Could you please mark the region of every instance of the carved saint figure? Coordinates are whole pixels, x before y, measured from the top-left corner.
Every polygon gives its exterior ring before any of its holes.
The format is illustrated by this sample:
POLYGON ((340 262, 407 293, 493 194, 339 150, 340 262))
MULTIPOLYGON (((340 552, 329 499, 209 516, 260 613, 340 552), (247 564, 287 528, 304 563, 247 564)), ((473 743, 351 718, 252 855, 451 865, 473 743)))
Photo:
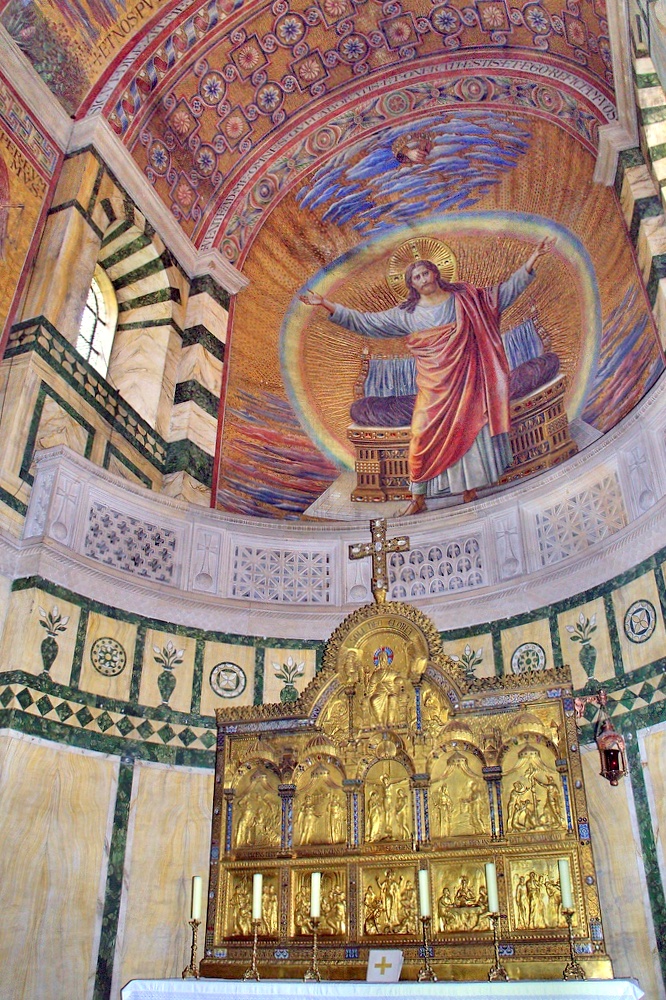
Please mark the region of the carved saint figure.
POLYGON ((263 920, 263 929, 267 935, 276 936, 278 927, 278 901, 277 892, 275 886, 269 884, 266 888, 263 897, 263 904, 262 908, 263 920))
POLYGON ((329 843, 334 844, 343 842, 346 838, 345 825, 345 808, 339 797, 335 795, 330 798, 328 806, 328 825, 329 843))
POLYGON ((546 926, 544 910, 543 891, 543 876, 539 876, 535 871, 531 871, 528 876, 526 883, 528 912, 528 926, 532 928, 546 926))
POLYGON ((310 895, 309 890, 303 882, 296 894, 294 904, 294 921, 296 934, 309 934, 312 930, 312 926, 310 918, 310 895))
POLYGON ((321 922, 320 926, 322 933, 334 935, 341 935, 345 933, 346 926, 345 913, 345 899, 343 891, 336 878, 330 891, 322 893, 321 904, 321 922))
POLYGON ((261 846, 275 844, 279 839, 279 808, 276 802, 271 802, 266 794, 253 802, 248 791, 238 803, 237 812, 236 836, 235 841, 237 847, 252 846, 261 846))
POLYGON ((380 726, 393 726, 404 723, 405 693, 404 682, 397 672, 391 668, 386 650, 382 649, 378 655, 376 668, 371 672, 367 682, 367 694, 370 718, 373 725, 380 726))
POLYGON ((365 913, 364 922, 364 934, 378 934, 382 932, 379 923, 379 919, 382 913, 383 909, 381 897, 376 893, 371 885, 368 885, 364 895, 364 909, 365 913))
POLYGON ((435 815, 438 821, 439 833, 440 837, 447 837, 450 835, 451 823, 451 817, 453 809, 453 803, 447 788, 446 784, 442 781, 439 785, 433 797, 435 815))
POLYGON ((395 930, 399 927, 401 915, 401 904, 402 888, 404 881, 404 877, 397 878, 393 870, 387 869, 384 874, 383 878, 377 877, 377 883, 382 892, 382 901, 389 928, 395 930))
POLYGON ((515 890, 515 896, 517 920, 517 924, 522 927, 528 927, 528 905, 526 879, 522 874, 518 879, 515 890))
POLYGON ((230 900, 230 914, 231 934, 249 936, 252 930, 251 912, 252 908, 252 896, 251 883, 247 880, 238 883, 235 887, 230 900))
POLYGON ((482 791, 474 780, 470 779, 467 790, 467 797, 460 799, 460 816, 466 816, 472 833, 483 833, 485 829, 485 825, 483 815, 484 800, 482 791))

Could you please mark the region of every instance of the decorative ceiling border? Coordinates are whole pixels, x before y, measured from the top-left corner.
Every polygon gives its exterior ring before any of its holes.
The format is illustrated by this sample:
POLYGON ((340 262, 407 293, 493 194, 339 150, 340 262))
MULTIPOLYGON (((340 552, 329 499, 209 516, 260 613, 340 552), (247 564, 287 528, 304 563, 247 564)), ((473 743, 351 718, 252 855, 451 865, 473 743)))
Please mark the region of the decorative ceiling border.
POLYGON ((615 106, 591 82, 558 67, 529 60, 494 58, 463 59, 396 73, 355 90, 355 100, 344 94, 319 112, 303 114, 301 119, 267 148, 246 159, 243 173, 203 226, 202 251, 218 246, 225 258, 239 267, 267 216, 304 174, 343 148, 380 129, 455 108, 496 107, 537 115, 567 130, 591 152, 596 154, 599 127, 615 120, 615 106), (533 79, 536 74, 544 81, 541 85, 533 79))

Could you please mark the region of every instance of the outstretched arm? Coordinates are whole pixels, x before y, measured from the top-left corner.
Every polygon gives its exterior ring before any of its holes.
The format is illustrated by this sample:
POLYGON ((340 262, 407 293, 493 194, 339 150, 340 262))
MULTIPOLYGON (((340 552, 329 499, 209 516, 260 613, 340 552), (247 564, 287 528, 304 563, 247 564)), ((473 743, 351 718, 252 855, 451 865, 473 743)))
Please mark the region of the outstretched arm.
POLYGON ((532 273, 535 264, 539 257, 551 251, 554 247, 556 243, 556 237, 544 237, 525 263, 525 269, 530 273, 532 273))
POLYGON ((377 312, 364 312, 348 308, 330 301, 314 291, 308 290, 303 294, 299 296, 301 302, 310 306, 320 306, 327 311, 329 320, 338 325, 360 335, 377 338, 403 336, 412 332, 406 320, 406 314, 398 308, 377 312))
POLYGON ((322 296, 312 291, 308 290, 304 295, 299 296, 301 302, 307 305, 314 306, 322 306, 331 316, 335 309, 335 304, 326 299, 322 296))

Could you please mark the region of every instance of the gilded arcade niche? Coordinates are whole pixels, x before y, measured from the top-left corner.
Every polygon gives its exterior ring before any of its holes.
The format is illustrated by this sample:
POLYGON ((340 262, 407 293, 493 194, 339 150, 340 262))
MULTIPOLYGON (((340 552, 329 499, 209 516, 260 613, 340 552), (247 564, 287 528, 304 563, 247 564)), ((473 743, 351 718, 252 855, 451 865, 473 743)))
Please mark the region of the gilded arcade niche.
POLYGON ((321 871, 320 961, 326 978, 363 978, 369 947, 399 946, 405 953, 404 977, 415 979, 419 966, 418 870, 429 871, 435 970, 442 979, 484 979, 493 945, 483 864, 494 860, 498 871, 504 961, 512 978, 559 978, 568 955, 568 938, 560 891, 557 859, 569 859, 574 889, 576 953, 589 976, 611 978, 611 962, 605 951, 568 668, 501 678, 466 681, 459 666, 443 654, 438 633, 427 617, 403 603, 379 603, 359 609, 342 623, 328 642, 322 669, 297 702, 220 711, 210 884, 210 904, 203 975, 238 978, 249 965, 252 939, 252 876, 261 871, 264 887, 258 954, 277 976, 301 977, 308 965, 312 940, 309 900, 311 872, 321 871))

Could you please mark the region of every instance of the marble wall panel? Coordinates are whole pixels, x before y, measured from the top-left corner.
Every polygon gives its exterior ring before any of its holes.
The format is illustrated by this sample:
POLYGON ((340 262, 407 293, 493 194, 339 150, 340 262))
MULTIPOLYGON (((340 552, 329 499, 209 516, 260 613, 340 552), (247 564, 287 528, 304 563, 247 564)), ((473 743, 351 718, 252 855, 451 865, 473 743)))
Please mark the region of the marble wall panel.
POLYGON ((315 651, 310 649, 303 650, 271 648, 264 651, 264 670, 263 703, 274 703, 284 700, 291 700, 292 692, 288 695, 282 693, 289 688, 295 687, 299 695, 315 675, 316 659, 315 651))
POLYGON ((192 400, 184 402, 173 406, 168 437, 171 442, 187 438, 199 446, 204 452, 213 455, 215 451, 217 428, 216 418, 207 413, 192 400))
POLYGON ((0 844, 0 909, 3 915, 0 942, 1 994, 9 1000, 56 1000, 91 997, 94 983, 106 877, 108 843, 110 839, 118 764, 114 758, 58 746, 30 737, 4 733, 0 735, 0 844))
POLYGON ((82 659, 79 685, 82 690, 117 699, 129 700, 129 696, 136 636, 135 624, 92 612, 89 618, 82 659))
POLYGON ((661 872, 662 883, 666 881, 666 729, 663 723, 650 730, 639 731, 638 736, 641 743, 641 758, 644 764, 644 776, 649 800, 653 833, 655 839, 661 872))
MULTIPOLYGON (((120 913, 111 995, 115 1000, 121 987, 131 979, 179 978, 190 959, 191 930, 188 924, 192 874, 203 876, 205 902, 207 890, 211 816, 214 776, 212 772, 137 762, 134 776, 123 878, 124 890, 120 913)), ((200 947, 199 960, 204 956, 200 947)))
POLYGON ((38 675, 45 669, 41 650, 42 644, 47 636, 47 629, 39 623, 49 620, 54 624, 57 620, 61 628, 56 630, 58 651, 49 671, 51 678, 61 684, 68 684, 70 679, 80 613, 80 607, 65 600, 55 600, 51 595, 34 589, 13 592, 10 597, 6 624, 0 648, 0 661, 3 670, 21 670, 38 675), (47 614, 42 615, 40 608, 47 614))
MULTIPOLYGON (((47 396, 44 402, 35 439, 35 450, 44 449, 64 445, 68 447, 78 454, 85 455, 90 436, 89 430, 64 409, 53 397, 47 396)), ((29 471, 34 475, 34 458, 29 471)))
POLYGON ((495 676, 496 672, 493 642, 493 637, 489 632, 483 635, 472 636, 443 643, 444 652, 458 662, 460 667, 466 672, 470 672, 472 676, 477 677, 495 676))
POLYGON ((526 668, 537 669, 552 668, 554 661, 548 620, 544 618, 540 620, 502 630, 501 635, 501 643, 503 662, 503 672, 506 674, 523 672, 526 668))
POLYGON ((624 670, 628 672, 644 666, 663 656, 666 649, 666 636, 658 591, 653 571, 649 571, 621 588, 613 592, 612 597, 620 645, 620 649, 624 670))
POLYGON ((217 708, 224 709, 239 706, 253 704, 255 680, 255 670, 256 654, 254 646, 211 642, 207 642, 205 648, 201 700, 201 714, 211 716, 217 708))
POLYGON ((582 688, 591 676, 600 682, 614 677, 614 662, 603 598, 597 598, 558 615, 558 629, 563 662, 570 664, 575 688, 582 688), (583 652, 586 645, 594 648, 595 653, 583 652), (588 638, 589 642, 579 641, 588 638))
POLYGON ((636 977, 649 1000, 663 1000, 666 995, 660 973, 656 944, 645 880, 635 808, 630 781, 626 778, 614 789, 598 774, 599 758, 596 746, 583 748, 582 759, 591 826, 592 840, 607 950, 612 958, 615 977, 636 977))
POLYGON ((214 396, 219 396, 222 380, 222 372, 223 366, 222 361, 216 358, 200 344, 193 344, 182 350, 178 363, 176 381, 180 383, 192 380, 197 381, 211 392, 214 396))
POLYGON ((190 638, 150 629, 146 634, 139 700, 141 704, 154 705, 168 703, 169 707, 178 711, 189 712, 191 707, 196 641, 190 638), (175 681, 172 693, 168 694, 169 683, 159 679, 164 673, 171 674, 175 681), (162 663, 173 663, 173 669, 165 668, 162 663))

